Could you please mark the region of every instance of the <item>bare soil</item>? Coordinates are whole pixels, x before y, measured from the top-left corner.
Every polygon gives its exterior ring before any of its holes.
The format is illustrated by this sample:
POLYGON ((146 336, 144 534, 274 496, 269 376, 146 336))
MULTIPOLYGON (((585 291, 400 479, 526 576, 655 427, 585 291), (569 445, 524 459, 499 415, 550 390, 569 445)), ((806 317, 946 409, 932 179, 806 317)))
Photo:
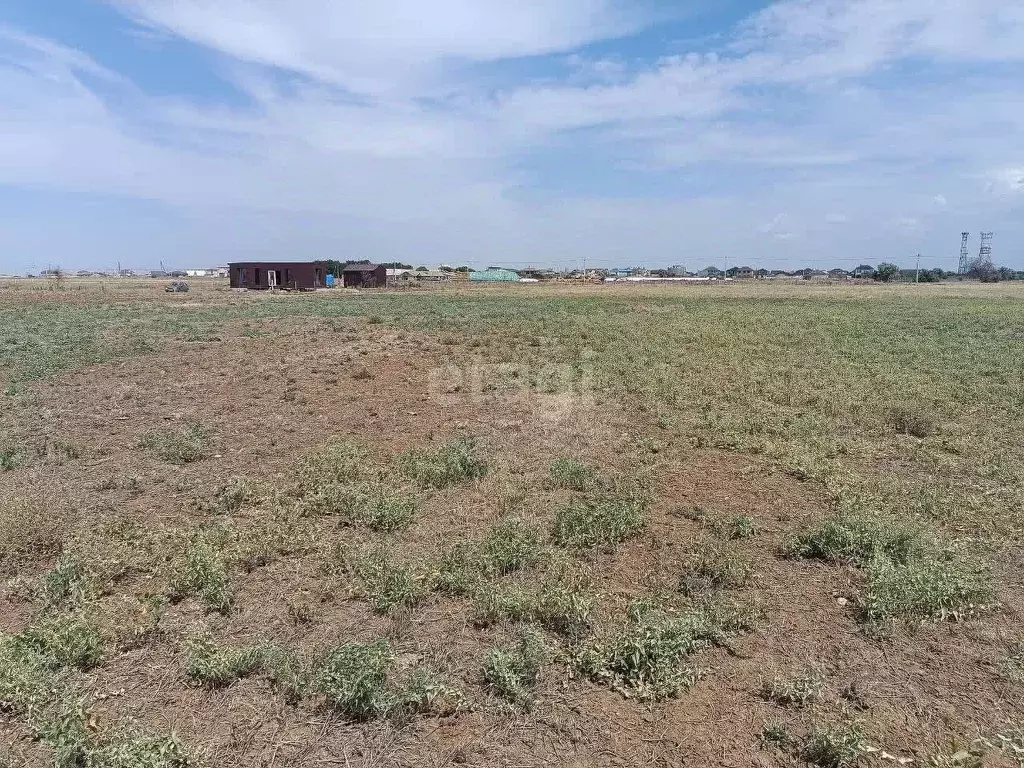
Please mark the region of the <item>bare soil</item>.
MULTIPOLYGON (((648 706, 574 677, 557 661, 546 666, 533 711, 513 713, 487 697, 478 672, 485 652, 508 629, 472 627, 463 600, 433 595, 423 607, 392 617, 375 615, 364 601, 322 573, 318 559, 299 552, 235 577, 238 601, 229 617, 211 617, 193 600, 169 607, 160 636, 138 648, 110 652, 86 678, 86 687, 99 697, 100 719, 132 716, 151 732, 174 731, 216 766, 629 766, 787 766, 793 759, 758 741, 764 721, 779 719, 799 734, 816 722, 864 721, 871 745, 917 760, 1024 717, 1021 687, 1007 681, 1000 661, 1020 629, 1019 570, 1007 564, 1002 609, 982 622, 928 626, 887 639, 871 639, 855 619, 852 606, 861 576, 856 570, 782 559, 777 546, 803 522, 824 515, 828 507, 819 488, 778 472, 756 457, 676 445, 642 414, 591 397, 557 403, 509 398, 499 389, 480 401, 448 391, 441 402, 430 390, 430 370, 471 359, 476 350, 353 320, 327 344, 321 321, 295 318, 266 322, 254 338, 230 324, 217 343, 174 343, 161 354, 91 367, 31 384, 31 407, 0 415, 4 433, 43 456, 0 476, 0 497, 26 499, 68 519, 67 532, 86 538, 132 527, 150 536, 189 529, 209 521, 207 500, 233 476, 282 484, 302 457, 336 437, 359 440, 383 460, 411 447, 437 445, 454 434, 477 435, 493 464, 489 476, 471 487, 437 492, 396 544, 403 554, 431 553, 456 540, 478 536, 499 516, 502 485, 517 481, 530 489, 517 513, 547 529, 561 495, 543 485, 550 461, 563 455, 579 456, 606 470, 645 473, 653 482, 654 504, 647 533, 590 562, 602 617, 613 622, 630 600, 675 583, 688 556, 716 534, 686 514, 699 505, 715 520, 746 514, 757 524, 757 535, 730 545, 753 563, 755 578, 732 597, 760 610, 756 630, 694 660, 705 672, 695 688, 675 700, 648 706), (473 701, 475 711, 402 723, 349 723, 310 703, 291 707, 257 678, 214 691, 189 685, 182 674, 182 642, 192 628, 207 622, 225 645, 269 640, 309 650, 355 639, 393 638, 406 664, 423 659, 455 680, 473 701), (179 468, 139 447, 147 431, 197 422, 213 432, 209 458, 179 468), (758 695, 764 679, 797 674, 808 667, 820 668, 827 682, 823 701, 809 710, 783 710, 758 695), (76 457, 51 455, 53 444, 74 445, 76 457), (293 616, 298 605, 310 606, 311 620, 298 623, 293 616)), ((136 619, 137 597, 161 592, 160 576, 126 569, 100 598, 114 625, 136 619)), ((15 585, 0 594, 0 631, 17 632, 31 620, 32 606, 15 585)), ((0 718, 0 740, 11 740, 14 760, 42 766, 47 756, 20 728, 0 718)), ((44 551, 27 560, 3 563, 6 577, 31 578, 52 567, 57 551, 44 551)), ((317 534, 326 544, 368 537, 324 522, 317 534)))

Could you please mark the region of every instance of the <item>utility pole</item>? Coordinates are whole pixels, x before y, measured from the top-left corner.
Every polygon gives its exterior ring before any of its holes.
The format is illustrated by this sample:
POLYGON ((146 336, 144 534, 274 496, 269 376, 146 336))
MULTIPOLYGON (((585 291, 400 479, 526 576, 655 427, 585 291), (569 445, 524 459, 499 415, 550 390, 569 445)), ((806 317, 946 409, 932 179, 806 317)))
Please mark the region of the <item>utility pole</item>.
POLYGON ((915 283, 919 283, 920 269, 920 263, 921 255, 922 254, 918 253, 916 259, 915 283))

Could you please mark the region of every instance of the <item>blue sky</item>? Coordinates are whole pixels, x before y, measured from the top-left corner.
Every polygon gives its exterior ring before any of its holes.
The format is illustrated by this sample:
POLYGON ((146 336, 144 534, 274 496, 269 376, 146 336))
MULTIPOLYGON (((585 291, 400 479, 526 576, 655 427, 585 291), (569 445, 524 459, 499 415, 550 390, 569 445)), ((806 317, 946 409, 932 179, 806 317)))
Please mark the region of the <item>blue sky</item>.
POLYGON ((996 262, 1024 269, 1024 2, 1020 0, 629 0, 383 0, 373 3, 344 0, 0 0, 0 272, 36 271, 45 267, 202 266, 250 257, 325 258, 515 265, 661 265, 850 266, 887 260, 910 265, 919 251, 926 266, 955 267, 961 231, 994 230, 996 262))

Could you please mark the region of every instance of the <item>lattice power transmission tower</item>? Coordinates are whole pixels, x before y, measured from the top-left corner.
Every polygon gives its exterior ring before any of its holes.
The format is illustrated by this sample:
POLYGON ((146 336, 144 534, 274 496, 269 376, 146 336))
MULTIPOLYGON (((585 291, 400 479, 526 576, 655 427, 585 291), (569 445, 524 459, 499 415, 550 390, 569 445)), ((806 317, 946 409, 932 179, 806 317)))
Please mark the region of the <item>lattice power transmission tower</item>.
POLYGON ((965 275, 969 269, 969 242, 970 232, 962 232, 962 243, 960 255, 959 267, 958 271, 960 275, 965 275))
POLYGON ((991 245, 994 234, 993 232, 981 232, 981 244, 979 254, 979 264, 983 265, 992 264, 992 245, 991 245))

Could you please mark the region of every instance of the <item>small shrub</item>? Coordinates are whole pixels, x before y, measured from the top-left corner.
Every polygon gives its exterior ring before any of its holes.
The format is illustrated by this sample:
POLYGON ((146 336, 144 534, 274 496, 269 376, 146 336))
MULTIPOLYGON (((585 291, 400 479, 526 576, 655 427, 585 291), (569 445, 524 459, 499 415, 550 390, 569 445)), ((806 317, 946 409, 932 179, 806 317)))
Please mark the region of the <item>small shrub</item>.
POLYGON ((749 581, 752 571, 750 563, 717 547, 706 546, 693 558, 680 578, 679 588, 685 595, 692 596, 711 591, 735 589, 745 587, 749 581))
POLYGON ((37 650, 33 645, 24 643, 17 635, 13 637, 0 635, 0 711, 21 714, 38 707, 49 698, 52 692, 58 688, 59 673, 53 660, 37 650))
POLYGON ((219 648, 208 633, 193 638, 187 643, 185 670, 186 676, 194 682, 213 687, 226 686, 255 672, 260 666, 263 660, 263 650, 261 646, 232 649, 219 648))
POLYGON ((863 730, 859 723, 854 722, 831 727, 814 727, 800 746, 799 756, 806 761, 821 768, 851 768, 857 764, 864 750, 865 744, 863 730))
POLYGON ((714 610, 700 609, 679 616, 671 616, 655 611, 636 617, 619 632, 582 649, 576 657, 576 666, 584 674, 596 682, 607 685, 626 695, 655 700, 674 697, 696 681, 696 673, 680 665, 686 657, 723 641, 730 626, 714 610))
POLYGON ((191 423, 180 431, 169 429, 155 430, 148 433, 143 437, 141 443, 142 447, 150 450, 163 460, 176 465, 182 465, 199 461, 205 458, 210 438, 209 434, 203 426, 197 423, 191 423))
POLYGON ((56 768, 71 768, 86 764, 95 746, 96 737, 87 726, 85 706, 86 702, 84 698, 71 698, 70 691, 67 698, 59 699, 51 703, 44 715, 35 717, 36 721, 33 725, 34 736, 41 744, 53 751, 53 763, 56 768))
POLYGON ((306 458, 300 465, 298 473, 300 483, 305 491, 314 490, 324 485, 348 483, 358 481, 362 476, 367 463, 367 451, 363 447, 347 441, 335 441, 330 443, 322 450, 306 458))
POLYGON ((435 452, 419 450, 409 450, 400 457, 399 462, 404 472, 422 487, 440 489, 467 483, 485 476, 488 470, 488 465, 485 459, 478 455, 478 446, 473 438, 458 438, 445 443, 435 452))
POLYGON ((920 438, 924 438, 934 433, 936 429, 935 417, 919 407, 912 405, 900 405, 891 409, 889 416, 890 422, 898 433, 920 438))
POLYGON ((476 542, 460 542, 442 552, 438 566, 436 589, 441 592, 453 595, 468 596, 475 592, 484 577, 486 567, 476 542))
POLYGON ((80 615, 63 615, 47 619, 31 625, 11 639, 15 648, 37 654, 56 666, 83 669, 91 668, 99 661, 103 650, 102 638, 95 626, 80 615))
POLYGON ((846 514, 823 520, 817 527, 801 533, 784 547, 784 552, 788 556, 865 566, 878 556, 882 556, 897 563, 904 563, 922 553, 926 548, 927 543, 920 528, 909 524, 885 521, 872 517, 846 514))
POLYGON ((591 626, 592 599, 576 585, 549 579, 542 587, 533 614, 533 620, 550 630, 574 640, 582 636, 591 626))
POLYGON ((476 591, 470 613, 470 621, 477 626, 488 626, 505 621, 530 621, 536 607, 536 600, 519 586, 505 587, 492 582, 483 585, 476 591))
POLYGON ((538 632, 531 628, 521 628, 514 645, 491 648, 486 655, 483 666, 483 678, 488 689, 500 697, 516 705, 527 707, 532 703, 532 690, 536 684, 545 656, 543 640, 538 632))
POLYGON ((819 698, 823 687, 823 681, 821 675, 815 670, 810 670, 804 674, 791 679, 776 678, 765 682, 761 691, 763 697, 781 706, 789 708, 803 708, 819 698))
POLYGON ((172 578, 170 586, 170 597, 177 601, 193 595, 198 596, 206 602, 211 609, 223 613, 229 612, 233 601, 227 570, 222 556, 209 539, 204 536, 200 536, 190 542, 186 550, 184 560, 172 578))
POLYGON ((474 594, 487 577, 512 573, 532 565, 539 561, 542 554, 540 538, 536 530, 519 520, 512 518, 500 522, 493 526, 481 542, 460 542, 441 554, 435 587, 441 592, 464 596, 474 594))
POLYGON ((389 714, 394 718, 405 719, 415 714, 432 713, 442 716, 449 716, 468 708, 469 704, 462 692, 440 681, 436 675, 424 668, 416 667, 396 692, 389 714))
POLYGON ((93 576, 88 570, 82 558, 78 555, 66 550, 60 557, 54 567, 44 577, 41 596, 45 606, 54 607, 65 603, 82 604, 93 589, 93 576))
POLYGON ((380 640, 372 643, 351 643, 340 646, 328 655, 321 665, 316 678, 315 686, 318 692, 325 696, 328 703, 341 713, 355 720, 367 720, 386 714, 393 707, 394 699, 388 688, 388 669, 393 659, 391 648, 386 641, 380 640))
POLYGON ((215 499, 217 508, 225 512, 237 512, 256 498, 256 492, 251 482, 243 477, 236 477, 218 489, 215 499))
POLYGON ((432 591, 429 574, 411 567, 393 562, 386 551, 378 549, 365 556, 351 557, 353 570, 362 581, 368 598, 375 611, 379 613, 387 613, 399 607, 414 607, 423 601, 432 591))
POLYGON ((17 448, 10 446, 6 446, 0 449, 0 471, 9 471, 18 468, 21 464, 22 458, 22 454, 17 448))
POLYGON ((862 608, 862 616, 866 621, 879 622, 896 618, 914 618, 924 620, 961 620, 979 615, 991 607, 994 595, 990 576, 977 565, 955 560, 932 557, 919 558, 906 563, 895 563, 880 556, 870 563, 868 570, 868 585, 862 608))
POLYGON ((540 538, 535 530, 520 520, 514 519, 506 519, 492 527, 482 544, 483 555, 487 569, 492 573, 505 574, 520 570, 534 564, 540 557, 540 538))
POLYGON ((751 517, 744 515, 740 515, 733 518, 729 523, 726 530, 726 534, 729 539, 736 540, 748 538, 756 534, 757 530, 755 523, 751 517))
POLYGON ((127 737, 122 737, 88 752, 85 763, 90 768, 197 768, 200 764, 174 735, 158 737, 142 735, 135 735, 127 737))
POLYGON ((556 512, 551 538, 560 546, 579 548, 601 547, 609 549, 642 531, 646 525, 646 513, 649 501, 638 493, 620 492, 604 492, 594 496, 578 496, 556 512))
POLYGON ((573 639, 580 637, 589 629, 592 606, 592 600, 578 585, 570 584, 560 578, 546 578, 538 591, 528 592, 519 586, 502 586, 491 581, 480 585, 476 591, 470 613, 470 621, 478 626, 488 626, 503 622, 526 622, 539 624, 552 631, 573 639))
POLYGON ((589 490, 595 486, 598 480, 598 471, 593 467, 578 460, 564 458, 554 461, 551 465, 549 471, 551 483, 553 487, 583 492, 589 490))
POLYGON ((771 720, 764 723, 760 737, 760 740, 763 745, 768 745, 775 746, 782 749, 787 749, 792 743, 793 739, 787 726, 779 720, 771 720))
POLYGON ((294 704, 306 697, 314 686, 314 673, 308 660, 290 650, 274 646, 264 649, 263 666, 274 689, 284 696, 288 703, 294 704))
POLYGON ((351 525, 365 525, 376 532, 391 532, 405 530, 412 523, 420 503, 418 498, 382 481, 349 484, 334 483, 321 486, 306 498, 306 508, 317 514, 336 515, 351 525))

